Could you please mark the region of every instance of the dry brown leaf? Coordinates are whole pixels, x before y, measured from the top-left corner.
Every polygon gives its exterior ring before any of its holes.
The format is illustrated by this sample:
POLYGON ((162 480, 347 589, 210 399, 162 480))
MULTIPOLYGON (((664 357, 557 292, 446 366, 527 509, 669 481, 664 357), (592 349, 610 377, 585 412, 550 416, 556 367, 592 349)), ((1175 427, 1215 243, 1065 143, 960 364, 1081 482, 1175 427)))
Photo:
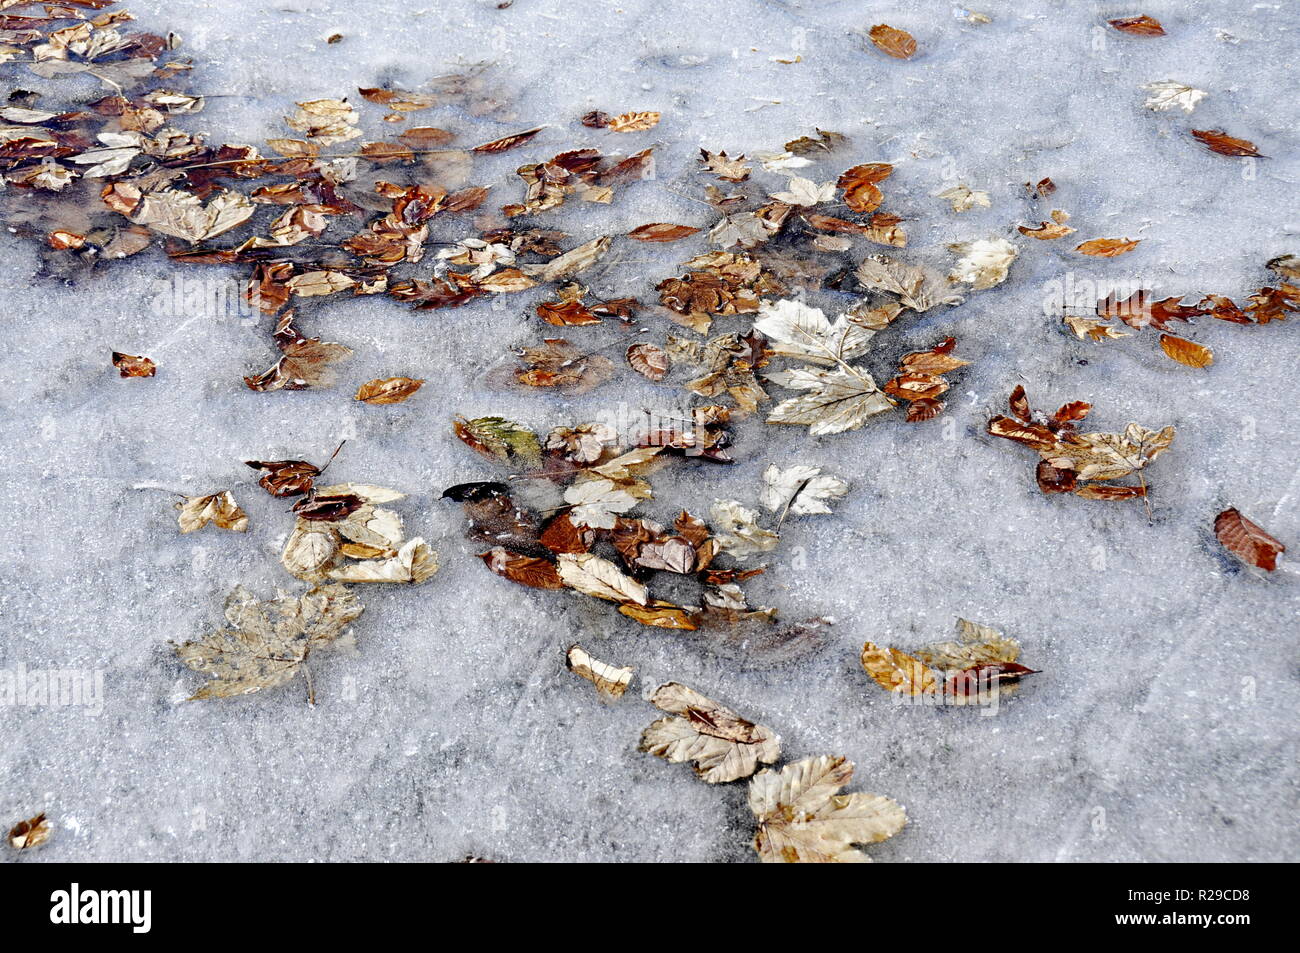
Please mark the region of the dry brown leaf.
POLYGON ((701 171, 711 173, 721 180, 736 183, 746 181, 749 177, 752 169, 746 163, 746 158, 743 154, 735 157, 729 157, 725 151, 713 153, 701 148, 700 162, 705 166, 701 171))
POLYGON ((1150 36, 1162 36, 1166 33, 1158 20, 1146 15, 1140 15, 1131 17, 1113 19, 1108 21, 1111 26, 1117 30, 1131 35, 1150 36))
POLYGON ((1204 368, 1213 364, 1214 358, 1212 350, 1208 347, 1184 338, 1165 333, 1160 336, 1161 348, 1169 358, 1183 365, 1194 368, 1204 368))
POLYGON ((662 758, 671 763, 693 762, 696 775, 707 783, 724 783, 750 776, 760 764, 773 764, 780 755, 779 739, 769 728, 743 719, 733 711, 679 683, 668 683, 658 687, 650 697, 651 704, 675 716, 657 720, 644 731, 638 749, 662 758))
POLYGON ((673 242, 697 233, 701 230, 695 227, 666 223, 652 223, 640 226, 627 233, 627 237, 641 242, 673 242))
POLYGON ((1138 246, 1141 240, 1103 238, 1086 241, 1077 246, 1075 250, 1082 254, 1094 257, 1112 258, 1128 253, 1138 246))
POLYGON ((566 664, 570 671, 592 683, 600 695, 616 700, 623 696, 630 684, 634 673, 632 667, 620 668, 596 659, 575 643, 568 650, 566 657, 566 664))
POLYGON ((523 132, 506 136, 474 147, 469 151, 477 153, 497 153, 506 151, 527 143, 546 127, 537 127, 523 132))
POLYGON ((120 352, 112 352, 112 365, 118 369, 122 378, 139 378, 156 376, 156 363, 147 357, 131 355, 120 352))
POLYGON ((8 842, 13 849, 22 850, 31 849, 40 846, 48 841, 54 828, 43 812, 29 819, 18 822, 8 831, 8 842))
POLYGON ((914 55, 917 49, 917 45, 913 36, 907 32, 884 24, 879 24, 871 28, 868 35, 872 43, 880 50, 893 58, 908 59, 914 55))
POLYGON ((851 167, 840 175, 836 183, 837 187, 844 190, 844 201, 849 208, 858 212, 873 212, 883 200, 883 195, 877 184, 892 174, 893 166, 887 163, 868 163, 851 167))
POLYGON ((902 807, 888 797, 863 793, 839 794, 839 790, 852 779, 853 764, 842 757, 821 756, 788 764, 779 771, 765 770, 754 776, 749 785, 748 803, 759 827, 752 843, 763 862, 788 863, 867 863, 871 859, 851 845, 878 843, 896 834, 906 825, 906 814, 902 807))
POLYGON ((416 393, 426 380, 398 376, 385 379, 374 379, 363 384, 359 387, 354 399, 373 405, 384 405, 404 402, 416 393))
POLYGON ((1229 551, 1247 564, 1270 571, 1276 570, 1278 555, 1286 551, 1285 545, 1259 526, 1243 516, 1236 508, 1230 508, 1217 515, 1214 524, 1215 536, 1229 551))
POLYGON ((560 590, 568 587, 560 577, 555 563, 548 559, 521 554, 501 547, 496 547, 478 555, 491 571, 513 582, 533 588, 552 590, 560 590))
POLYGON ((1021 234, 1040 240, 1054 240, 1075 232, 1074 228, 1055 222, 1043 222, 1039 225, 1031 227, 1023 225, 1017 227, 1021 234))
POLYGON ((653 344, 645 342, 639 342, 629 346, 626 352, 626 359, 629 365, 638 373, 650 380, 656 382, 662 381, 671 366, 671 362, 668 353, 663 349, 653 344))
POLYGON ((1208 149, 1215 153, 1231 157, 1263 157, 1254 144, 1250 141, 1230 136, 1221 130, 1192 130, 1192 135, 1208 149))
POLYGON ((605 123, 605 127, 615 132, 623 133, 644 131, 654 127, 659 123, 661 113, 654 111, 645 111, 641 112, 630 112, 609 118, 605 123))
POLYGON ((249 524, 248 517, 236 502, 231 492, 227 490, 216 494, 186 498, 185 502, 178 505, 179 512, 178 521, 181 532, 187 534, 198 530, 211 523, 222 529, 238 532, 246 532, 249 524))

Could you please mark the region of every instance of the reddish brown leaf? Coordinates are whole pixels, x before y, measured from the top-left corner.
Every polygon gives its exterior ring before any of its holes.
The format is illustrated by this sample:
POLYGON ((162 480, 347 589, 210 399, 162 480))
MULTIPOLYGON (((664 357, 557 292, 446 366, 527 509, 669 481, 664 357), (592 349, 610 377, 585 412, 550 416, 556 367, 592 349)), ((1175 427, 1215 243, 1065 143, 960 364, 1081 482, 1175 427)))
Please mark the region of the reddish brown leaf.
POLYGON ((547 559, 519 554, 501 547, 496 547, 479 555, 491 571, 521 585, 542 589, 562 589, 567 588, 560 577, 555 563, 547 559))
POLYGON ((405 377, 394 377, 386 379, 375 379, 362 384, 355 395, 355 400, 374 405, 394 404, 404 402, 417 392, 425 381, 421 379, 413 379, 405 377))
POLYGON ((1270 571, 1276 569, 1278 555, 1286 551, 1286 546, 1259 526, 1243 516, 1236 508, 1230 508, 1216 515, 1214 526, 1216 537, 1232 553, 1247 564, 1270 571))
POLYGON ((498 153, 515 148, 528 142, 546 127, 538 127, 523 132, 511 135, 473 147, 472 152, 481 153, 498 153))
POLYGON ((907 32, 884 24, 879 24, 871 28, 868 35, 873 44, 880 50, 893 58, 908 59, 915 54, 917 47, 914 37, 907 32))
POLYGON ((837 181, 837 187, 844 190, 844 201, 849 208, 858 212, 870 212, 878 208, 883 198, 881 191, 876 185, 893 173, 893 166, 886 163, 869 163, 852 167, 841 174, 837 181))
POLYGON ((626 353, 627 362, 635 371, 650 380, 656 382, 662 381, 670 366, 670 360, 666 351, 656 345, 645 342, 638 342, 629 346, 626 353))
POLYGON ((546 301, 538 304, 536 308, 537 313, 546 323, 557 326, 581 326, 601 323, 601 319, 577 301, 566 301, 562 302, 546 301))
POLYGON ((651 223, 637 227, 628 233, 626 237, 643 242, 673 242, 697 233, 701 230, 695 227, 666 223, 651 223))
POLYGON ((1146 15, 1108 20, 1109 24, 1117 30, 1131 35, 1148 36, 1162 36, 1166 33, 1158 20, 1146 15))
POLYGON ((147 357, 130 355, 120 352, 112 352, 112 365, 118 369, 122 378, 134 378, 153 377, 156 372, 156 363, 147 357))
POLYGON ((1263 157, 1258 151, 1256 146, 1250 141, 1229 136, 1221 130, 1192 130, 1192 135, 1208 149, 1215 153, 1232 157, 1263 157))

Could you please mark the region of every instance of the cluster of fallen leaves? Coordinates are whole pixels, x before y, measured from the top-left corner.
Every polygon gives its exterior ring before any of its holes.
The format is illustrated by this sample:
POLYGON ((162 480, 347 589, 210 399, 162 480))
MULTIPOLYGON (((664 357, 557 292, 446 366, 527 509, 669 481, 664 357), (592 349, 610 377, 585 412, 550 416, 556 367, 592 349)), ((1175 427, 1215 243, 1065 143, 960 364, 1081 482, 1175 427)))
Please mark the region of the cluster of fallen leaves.
POLYGON ((1008 399, 1012 416, 997 415, 988 421, 988 433, 1025 445, 1038 452, 1041 458, 1036 471, 1037 484, 1044 494, 1071 493, 1090 500, 1127 500, 1147 497, 1147 486, 1142 471, 1172 444, 1176 431, 1172 425, 1156 431, 1131 422, 1121 433, 1080 433, 1075 425, 1089 414, 1093 405, 1082 401, 1069 402, 1049 416, 1030 407, 1024 388, 1018 385, 1008 399), (1137 486, 1109 482, 1136 474, 1141 482, 1137 486))
POLYGON ((830 513, 829 503, 847 494, 849 484, 812 466, 768 467, 759 499, 776 524, 765 527, 757 511, 736 500, 715 500, 707 521, 682 509, 667 525, 631 512, 654 495, 649 476, 673 458, 725 459, 727 409, 705 405, 679 427, 646 429, 630 447, 618 447, 619 434, 602 422, 555 428, 543 437, 520 423, 498 416, 453 420, 454 433, 472 450, 511 471, 504 479, 461 483, 445 490, 442 497, 463 504, 468 540, 489 547, 478 554, 490 571, 520 585, 542 590, 567 590, 616 604, 619 613, 645 626, 690 631, 775 623, 775 609, 750 606, 740 583, 765 571, 736 565, 778 547, 780 526, 789 515, 830 513), (649 584, 660 573, 676 591, 695 589, 690 600, 673 601, 653 596, 649 584))
POLYGON ((893 647, 885 648, 869 641, 864 643, 860 661, 870 677, 883 688, 903 696, 918 697, 957 706, 988 704, 992 696, 1014 689, 1021 679, 1037 672, 1017 662, 1020 652, 1020 644, 990 627, 959 619, 956 628, 956 639, 927 646, 910 654, 893 647))
POLYGON ((1161 349, 1170 359, 1191 368, 1202 369, 1214 364, 1214 354, 1210 347, 1173 333, 1169 323, 1175 321, 1190 325, 1196 317, 1207 317, 1239 325, 1263 325, 1300 312, 1300 286, 1290 282, 1300 278, 1300 258, 1288 254, 1271 260, 1266 266, 1283 278, 1274 286, 1261 287, 1240 303, 1223 294, 1201 293, 1193 303, 1183 304, 1186 294, 1158 298, 1146 290, 1140 289, 1123 297, 1112 293, 1098 300, 1092 314, 1063 313, 1063 322, 1080 338, 1098 342, 1130 336, 1129 332, 1118 330, 1122 325, 1139 332, 1149 329, 1158 333, 1161 349))
MULTIPOLYGON (((871 858, 853 846, 880 843, 902 830, 907 820, 903 808, 890 798, 872 794, 839 792, 852 779, 853 765, 843 757, 823 756, 803 759, 774 770, 758 766, 777 764, 781 753, 780 737, 770 728, 747 719, 731 709, 685 685, 671 681, 656 688, 647 700, 668 715, 653 722, 643 731, 638 749, 672 763, 690 763, 697 778, 712 785, 748 779, 748 802, 757 828, 752 843, 762 862, 789 863, 822 863, 869 862, 871 858)), ((567 652, 568 668, 589 681, 607 698, 621 698, 632 680, 633 669, 616 667, 593 658, 576 645, 567 652)))

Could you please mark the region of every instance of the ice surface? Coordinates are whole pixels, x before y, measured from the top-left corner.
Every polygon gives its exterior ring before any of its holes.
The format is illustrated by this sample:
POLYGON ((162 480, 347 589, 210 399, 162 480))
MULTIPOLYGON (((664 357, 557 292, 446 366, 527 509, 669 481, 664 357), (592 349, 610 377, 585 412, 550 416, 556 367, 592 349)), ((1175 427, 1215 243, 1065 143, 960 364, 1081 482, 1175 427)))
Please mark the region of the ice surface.
MULTIPOLYGON (((853 136, 853 149, 808 171, 821 181, 855 161, 895 162, 885 207, 909 219, 908 260, 950 263, 946 243, 1004 236, 1022 248, 1006 284, 884 331, 865 364, 884 380, 902 353, 954 334, 971 366, 952 376, 951 430, 878 418, 859 432, 820 438, 751 420, 738 429, 735 467, 692 464, 658 474, 647 516, 702 510, 717 496, 754 503, 767 464, 815 463, 853 483, 834 516, 790 520, 773 570, 746 588, 789 619, 833 615, 829 646, 813 657, 769 668, 717 657, 672 633, 643 628, 589 598, 526 590, 487 574, 464 537, 460 507, 437 499, 444 486, 494 473, 450 434, 450 415, 506 414, 540 429, 669 398, 669 390, 611 384, 581 398, 494 392, 482 380, 506 346, 542 337, 528 296, 423 314, 377 297, 332 302, 312 314, 310 329, 357 349, 336 390, 260 395, 239 380, 270 361, 265 329, 239 319, 166 319, 149 305, 174 268, 159 254, 142 255, 70 286, 35 278, 37 250, 3 234, 3 510, 0 666, 103 670, 104 711, 17 708, 0 711, 0 815, 8 823, 45 809, 59 828, 38 860, 452 860, 470 853, 505 860, 752 860, 743 785, 712 787, 635 749, 639 730, 658 714, 636 696, 667 679, 683 681, 779 731, 787 759, 842 753, 858 764, 854 788, 890 795, 908 808, 909 827, 871 852, 877 860, 1296 860, 1297 586, 1293 570, 1265 577, 1225 556, 1209 529, 1214 513, 1233 504, 1294 548, 1299 545, 1294 324, 1199 327, 1219 361, 1202 373, 1169 362, 1147 337, 1094 346, 1070 338, 1041 308, 1054 280, 1137 279, 1165 290, 1243 295, 1270 281, 1262 262, 1300 249, 1296 108, 1288 85, 1300 58, 1300 8, 1278 4, 1144 2, 1170 35, 1148 40, 1107 31, 1103 19, 1135 12, 1112 5, 987 2, 992 24, 972 27, 938 2, 580 2, 311 2, 129 3, 147 30, 177 30, 198 60, 194 89, 223 95, 187 124, 219 141, 254 142, 279 134, 290 103, 390 81, 410 88, 464 64, 490 61, 509 108, 489 119, 447 109, 415 115, 478 142, 546 121, 528 158, 587 143, 626 150, 657 143, 659 178, 622 189, 610 208, 573 203, 543 219, 584 238, 656 220, 709 225, 692 162, 699 147, 754 154, 821 126, 853 136), (364 588, 359 655, 314 666, 318 707, 307 708, 297 687, 223 703, 180 703, 198 683, 166 646, 218 624, 223 596, 237 582, 261 592, 298 587, 276 560, 290 518, 240 462, 249 458, 324 458, 342 436, 351 438, 331 474, 409 491, 399 510, 441 553, 446 567, 422 588, 364 588), (982 433, 1017 382, 1039 406, 1089 399, 1096 429, 1177 424, 1177 442, 1148 472, 1153 508, 1041 496, 1032 481, 1033 453, 982 433), (863 639, 907 647, 947 636, 956 615, 993 625, 1020 640, 1037 675, 992 718, 973 710, 896 708, 859 668, 863 639), (1022 184, 1047 175, 1061 188, 1044 206, 1069 209, 1078 237, 1143 237, 1139 250, 1114 262, 1071 255, 1072 243, 1022 239, 1013 225, 1037 221, 1022 184), (178 535, 168 495, 140 484, 196 494, 231 488, 252 519, 251 532, 178 535), (612 706, 564 669, 564 649, 576 639, 599 658, 637 668, 637 688, 612 706), (347 399, 359 381, 400 374, 431 379, 409 404, 377 409, 347 399), (1172 78, 1210 92, 1192 116, 1144 110, 1141 85, 1172 78), (589 109, 664 111, 653 133, 620 137, 576 125, 589 109), (1218 128, 1255 141, 1270 158, 1250 164, 1206 153, 1185 135, 1188 128, 1218 128), (922 54, 903 64, 866 49, 859 32, 881 21, 913 32, 922 54), (106 365, 111 349, 149 355, 161 364, 156 380, 122 382, 106 365), (990 193, 993 207, 957 215, 933 194, 960 181, 990 193)), ((638 248, 592 278, 594 292, 643 297, 698 243, 638 248)), ((518 199, 513 152, 488 167, 493 206, 518 199)), ((621 340, 617 328, 574 331, 591 345, 621 340)), ((380 136, 379 109, 367 107, 365 126, 380 136)), ((815 295, 834 314, 848 299, 815 295)))

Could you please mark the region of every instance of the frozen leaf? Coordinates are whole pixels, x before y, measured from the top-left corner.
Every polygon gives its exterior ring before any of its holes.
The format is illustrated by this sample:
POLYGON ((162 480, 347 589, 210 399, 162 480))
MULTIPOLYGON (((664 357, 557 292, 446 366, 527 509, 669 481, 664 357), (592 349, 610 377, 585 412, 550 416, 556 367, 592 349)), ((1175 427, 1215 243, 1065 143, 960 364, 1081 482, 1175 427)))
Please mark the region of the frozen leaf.
POLYGON ((1199 102, 1207 96, 1207 92, 1173 81, 1169 80, 1147 84, 1142 87, 1151 94, 1144 103, 1147 108, 1159 112, 1179 108, 1190 114, 1199 102))
POLYGON ((660 113, 653 111, 645 111, 641 112, 631 112, 612 117, 605 123, 606 128, 612 131, 621 133, 645 131, 657 125, 660 119, 660 113))
POLYGON ((255 391, 296 390, 327 386, 333 382, 334 374, 332 365, 350 355, 353 350, 341 344, 299 337, 295 332, 291 338, 280 342, 283 356, 270 368, 259 375, 244 378, 246 386, 255 391))
POLYGON ((256 207, 245 195, 229 190, 223 191, 206 203, 193 193, 175 189, 143 194, 129 217, 132 222, 146 226, 156 231, 192 242, 204 241, 222 234, 244 223, 253 215, 256 207))
POLYGON ((1020 644, 992 628, 958 618, 955 640, 928 645, 909 655, 895 648, 882 648, 870 642, 865 643, 861 657, 863 667, 873 679, 886 690, 909 696, 944 694, 948 704, 969 705, 986 703, 992 695, 1011 689, 1022 677, 1038 673, 1016 662, 1020 652, 1020 644))
POLYGON ((364 559, 327 570, 328 577, 336 582, 349 583, 422 583, 437 572, 439 565, 436 553, 418 536, 404 543, 394 556, 384 559, 364 559))
POLYGON ((860 658, 864 670, 882 687, 889 691, 911 696, 934 693, 939 683, 937 675, 918 659, 898 649, 881 647, 869 641, 864 643, 860 658))
POLYGON ((1215 536, 1230 552, 1249 565, 1271 571, 1276 569, 1278 555, 1286 551, 1286 546, 1259 526, 1243 516, 1236 508, 1230 508, 1216 515, 1214 523, 1215 536))
POLYGON ((528 142, 546 127, 538 127, 504 137, 473 147, 470 151, 478 153, 499 153, 515 148, 528 142))
POLYGON ((48 841, 53 831, 53 826, 43 812, 29 819, 18 822, 8 831, 8 841, 12 849, 23 850, 30 849, 41 846, 48 841))
POLYGON ((748 802, 758 826, 753 845, 763 862, 790 863, 825 863, 870 862, 870 858, 851 845, 878 843, 900 832, 907 821, 904 809, 888 797, 863 793, 839 794, 840 789, 852 779, 853 764, 842 757, 819 756, 785 765, 779 772, 765 770, 754 776, 749 785, 748 802))
POLYGON ((577 591, 590 596, 621 603, 633 603, 640 606, 648 604, 648 593, 644 585, 621 572, 615 564, 601 557, 588 553, 560 553, 556 557, 559 575, 564 584, 577 591))
POLYGON ((877 184, 893 173, 893 165, 886 163, 869 163, 851 167, 839 176, 835 186, 844 191, 844 202, 851 210, 859 212, 873 212, 883 200, 883 195, 877 184))
POLYGON ((550 559, 525 555, 500 547, 496 547, 479 555, 491 571, 511 581, 533 588, 553 590, 566 589, 566 585, 560 577, 555 563, 550 559))
POLYGON ((1074 228, 1061 223, 1051 222, 1043 222, 1036 226, 1018 226, 1018 231, 1022 234, 1040 240, 1052 240, 1060 238, 1075 232, 1074 228))
POLYGON ((758 514, 734 500, 715 500, 710 510, 716 537, 720 547, 738 559, 748 559, 754 555, 775 549, 779 541, 779 535, 757 525, 758 514))
POLYGON ((668 353, 656 345, 645 342, 640 342, 629 346, 626 352, 626 359, 629 365, 638 373, 650 380, 656 382, 662 381, 670 367, 671 363, 668 353))
POLYGON ((1063 318, 1064 322, 1076 335, 1081 340, 1087 337, 1096 343, 1106 339, 1117 339, 1130 335, 1105 322, 1086 317, 1066 314, 1063 318))
POLYGON ((1171 445, 1175 435, 1175 428, 1170 426, 1158 431, 1149 430, 1136 423, 1130 423, 1123 433, 1087 433, 1073 435, 1061 448, 1055 448, 1049 462, 1059 459, 1069 460, 1080 479, 1109 480, 1124 477, 1144 468, 1171 445))
POLYGON ((564 494, 564 501, 574 507, 568 515, 575 525, 603 529, 613 529, 617 514, 623 513, 635 506, 637 499, 613 481, 606 479, 593 479, 579 482, 569 487, 564 494))
POLYGON ((1147 15, 1136 16, 1109 20, 1109 24, 1117 30, 1131 35, 1144 36, 1162 36, 1166 34, 1159 21, 1147 15))
POLYGON ((773 464, 768 466, 764 474, 764 484, 760 496, 761 504, 772 512, 782 511, 797 515, 810 514, 829 514, 831 510, 826 501, 842 498, 848 492, 849 484, 837 477, 822 475, 820 467, 796 465, 783 469, 773 464))
POLYGON ((836 184, 828 182, 819 185, 808 179, 798 176, 791 176, 787 182, 787 190, 771 194, 770 197, 789 205, 802 206, 814 206, 835 199, 836 184))
POLYGON ((178 504, 179 511, 178 521, 181 532, 185 534, 196 531, 211 523, 221 528, 237 532, 246 532, 249 524, 248 517, 236 502, 231 492, 227 490, 220 493, 195 497, 188 497, 183 504, 178 504))
POLYGON ((112 352, 111 360, 114 367, 118 369, 122 378, 138 378, 155 376, 156 370, 155 362, 146 357, 127 354, 120 352, 112 352))
POLYGON ((615 700, 621 698, 631 683, 634 672, 633 668, 620 668, 595 658, 582 649, 578 644, 573 644, 566 653, 566 664, 570 671, 592 683, 602 696, 615 700))
POLYGON ((421 379, 413 379, 405 377, 395 377, 384 379, 374 379, 363 384, 359 387, 354 399, 363 402, 374 405, 394 404, 404 402, 416 393, 425 381, 421 379))
MULTIPOLYGON (((749 179, 751 168, 746 164, 744 155, 729 158, 725 151, 713 153, 701 148, 700 162, 704 165, 702 170, 712 174, 721 180, 738 183, 749 179)), ((808 164, 806 160, 801 160, 804 165, 808 164)))
POLYGON ((673 242, 697 233, 700 229, 688 226, 665 223, 653 223, 640 226, 627 233, 628 237, 638 241, 647 242, 673 242))
POLYGON ((939 304, 955 305, 961 302, 961 296, 955 292, 947 279, 937 272, 924 266, 912 265, 885 257, 873 257, 864 258, 854 273, 858 281, 868 289, 884 291, 896 295, 903 306, 918 312, 925 312, 939 304))
POLYGON ((687 631, 695 631, 698 627, 696 615, 670 603, 655 601, 646 606, 641 606, 628 603, 619 606, 618 611, 622 614, 645 626, 687 631))
POLYGON ((1266 267, 1287 278, 1300 279, 1300 255, 1289 254, 1274 258, 1267 262, 1266 267))
MULTIPOLYGON (((252 693, 284 684, 306 669, 304 664, 310 654, 335 642, 364 609, 358 599, 342 585, 329 585, 316 588, 297 598, 281 593, 273 600, 260 602, 243 587, 236 587, 227 600, 225 614, 228 626, 197 640, 173 646, 180 660, 193 670, 211 676, 211 680, 191 696, 191 700, 233 696, 252 693)), ((309 701, 313 695, 308 674, 309 701)))
POLYGON ((1004 239, 988 239, 951 245, 950 248, 961 256, 950 276, 952 280, 970 284, 976 290, 983 290, 1001 283, 1006 279, 1010 265, 1018 255, 1018 248, 1012 243, 1004 239))
POLYGON ((609 249, 612 239, 608 237, 598 237, 559 256, 544 264, 523 266, 525 272, 541 281, 557 281, 570 278, 588 268, 603 256, 609 249))
POLYGON ((832 324, 821 310, 793 299, 761 302, 753 328, 775 345, 774 352, 777 356, 795 358, 826 366, 853 359, 865 352, 874 333, 842 316, 832 324))
POLYGON ((1206 346, 1197 343, 1190 340, 1165 333, 1160 336, 1161 348, 1169 358, 1183 365, 1195 368, 1204 368, 1213 364, 1214 358, 1212 350, 1206 346))
POLYGON ((1128 253, 1137 247, 1141 240, 1104 238, 1086 241, 1077 246, 1075 250, 1082 254, 1094 257, 1112 258, 1128 253))
POLYGON ((831 131, 816 129, 817 137, 802 136, 784 144, 786 152, 799 156, 819 156, 833 152, 843 146, 849 141, 847 136, 831 131))
POLYGON ((883 24, 872 26, 868 34, 871 41, 877 48, 891 57, 899 59, 909 59, 914 55, 917 49, 916 41, 909 32, 883 24))
POLYGON ((902 358, 898 375, 885 384, 884 393, 909 402, 907 422, 915 422, 932 419, 944 410, 944 403, 937 398, 950 388, 943 375, 970 363, 951 354, 957 343, 954 338, 948 338, 930 350, 911 352, 902 358))
POLYGON ((540 439, 534 431, 515 422, 499 416, 490 416, 471 419, 456 417, 453 424, 455 435, 473 449, 489 459, 503 463, 521 462, 527 466, 535 466, 541 462, 541 448, 540 439))
POLYGON ((949 202, 955 212, 962 213, 978 207, 987 208, 991 206, 990 196, 987 192, 971 189, 963 183, 959 184, 937 194, 937 196, 949 202))
POLYGON ((359 113, 343 99, 322 99, 297 103, 298 111, 285 120, 290 127, 305 134, 308 138, 322 145, 329 145, 351 140, 361 135, 361 131, 356 125, 359 120, 359 113))
POLYGON ((1258 151, 1256 146, 1250 141, 1230 136, 1221 130, 1192 130, 1192 135, 1208 149, 1215 153, 1231 157, 1263 157, 1258 151))
POLYGON ((805 167, 811 165, 813 161, 791 152, 781 152, 779 153, 759 153, 757 156, 766 171, 780 173, 786 173, 791 170, 805 167))
POLYGON ((708 784, 724 783, 750 776, 760 764, 773 764, 780 755, 780 739, 768 727, 745 720, 733 711, 679 683, 668 683, 658 687, 650 697, 651 703, 674 716, 654 721, 643 733, 638 749, 673 763, 693 762, 696 775, 708 784))
POLYGON ((769 379, 786 387, 807 390, 806 394, 787 399, 776 406, 767 419, 769 423, 808 425, 810 435, 816 436, 843 432, 861 427, 869 417, 894 407, 893 401, 877 388, 873 379, 864 372, 839 368, 832 370, 808 368, 781 376, 769 375, 769 379))

